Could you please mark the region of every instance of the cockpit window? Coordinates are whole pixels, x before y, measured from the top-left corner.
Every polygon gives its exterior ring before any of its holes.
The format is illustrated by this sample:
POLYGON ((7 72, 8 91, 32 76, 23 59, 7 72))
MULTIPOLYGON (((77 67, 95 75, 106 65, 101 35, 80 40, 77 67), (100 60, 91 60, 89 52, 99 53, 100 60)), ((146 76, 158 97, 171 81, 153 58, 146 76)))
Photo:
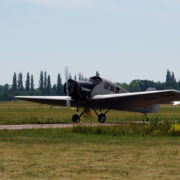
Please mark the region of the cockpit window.
POLYGON ((115 93, 118 93, 116 94, 120 93, 120 88, 118 87, 116 87, 115 93))
POLYGON ((91 77, 90 80, 92 82, 95 84, 100 84, 98 83, 102 82, 102 78, 95 76, 93 77, 91 77))
POLYGON ((104 85, 105 89, 109 89, 110 86, 109 83, 105 83, 104 85))
POLYGON ((115 88, 112 84, 110 87, 110 91, 113 91, 114 93, 115 88))

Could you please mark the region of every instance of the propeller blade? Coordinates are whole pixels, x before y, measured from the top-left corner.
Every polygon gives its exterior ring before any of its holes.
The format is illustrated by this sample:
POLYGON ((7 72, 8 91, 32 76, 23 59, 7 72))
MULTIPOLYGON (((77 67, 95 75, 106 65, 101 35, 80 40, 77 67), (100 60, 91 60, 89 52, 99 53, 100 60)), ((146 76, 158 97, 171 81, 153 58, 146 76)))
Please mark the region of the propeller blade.
MULTIPOLYGON (((68 98, 69 96, 69 91, 68 86, 69 74, 68 67, 66 67, 65 70, 66 86, 66 90, 68 98)), ((67 107, 70 107, 71 106, 69 97, 66 102, 67 107)))

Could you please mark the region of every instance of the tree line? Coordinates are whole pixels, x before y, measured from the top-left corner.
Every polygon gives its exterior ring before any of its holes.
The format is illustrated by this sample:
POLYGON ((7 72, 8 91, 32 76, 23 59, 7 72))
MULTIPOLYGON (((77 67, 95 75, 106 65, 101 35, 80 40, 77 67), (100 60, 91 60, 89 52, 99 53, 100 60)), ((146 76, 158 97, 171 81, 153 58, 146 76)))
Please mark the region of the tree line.
MULTIPOLYGON (((60 96, 64 95, 64 86, 62 82, 61 74, 59 73, 57 76, 57 82, 54 84, 52 84, 51 80, 51 76, 45 71, 46 72, 41 71, 40 74, 39 80, 39 84, 37 88, 35 88, 34 80, 34 76, 28 72, 25 79, 25 82, 24 82, 22 73, 14 73, 13 76, 12 81, 12 85, 6 84, 4 86, 0 85, 0 101, 8 101, 16 99, 13 97, 15 96, 22 95, 29 95, 46 96, 44 95, 53 96, 60 96)), ((81 73, 72 77, 71 73, 69 73, 69 78, 76 80, 80 80, 87 81, 88 79, 81 73)), ((98 73, 95 74, 98 75, 98 73)))
POLYGON ((146 91, 149 87, 150 87, 154 88, 158 90, 173 89, 180 90, 180 80, 178 81, 176 80, 174 72, 172 72, 168 70, 167 71, 166 78, 165 82, 156 82, 148 80, 134 80, 130 83, 129 84, 125 83, 116 83, 120 86, 124 88, 130 92, 146 91))
POLYGON ((30 72, 27 73, 25 83, 23 80, 23 75, 22 73, 16 74, 18 73, 14 73, 12 81, 12 85, 5 84, 4 86, 0 86, 0 101, 5 101, 14 100, 14 96, 23 95, 64 95, 63 92, 63 88, 61 76, 62 75, 58 74, 57 79, 57 83, 52 86, 51 79, 50 75, 46 74, 48 73, 46 72, 41 71, 40 74, 39 83, 39 87, 37 88, 35 88, 34 80, 34 76, 29 73, 30 72))
MULTIPOLYGON (((45 72, 41 71, 40 73, 39 80, 39 84, 37 88, 35 88, 34 80, 34 76, 28 72, 26 76, 25 81, 23 79, 23 74, 21 73, 18 74, 16 73, 13 74, 12 83, 12 85, 5 84, 4 86, 0 85, 0 101, 5 101, 14 100, 14 96, 23 95, 49 95, 60 96, 64 95, 64 89, 61 76, 60 72, 57 76, 57 80, 55 84, 52 84, 51 80, 51 76, 45 71, 45 72)), ((148 80, 134 80, 128 84, 126 83, 116 83, 120 86, 124 88, 130 92, 146 91, 149 87, 156 88, 157 90, 172 89, 180 90, 180 81, 176 80, 174 72, 169 72, 171 71, 167 70, 166 78, 166 82, 156 82, 148 80)), ((83 81, 89 80, 81 73, 79 73, 78 76, 76 74, 73 78, 71 74, 69 74, 69 78, 76 80, 85 80, 83 81)), ((99 72, 97 70, 96 72, 96 76, 100 76, 99 72)))

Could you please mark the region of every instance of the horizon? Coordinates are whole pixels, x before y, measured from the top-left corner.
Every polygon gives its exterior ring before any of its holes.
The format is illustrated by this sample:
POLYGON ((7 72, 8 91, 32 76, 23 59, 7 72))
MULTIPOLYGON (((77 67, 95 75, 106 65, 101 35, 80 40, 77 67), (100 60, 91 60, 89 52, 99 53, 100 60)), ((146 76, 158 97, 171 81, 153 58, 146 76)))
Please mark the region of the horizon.
MULTIPOLYGON (((166 75, 164 77, 164 81, 156 81, 149 79, 133 79, 132 81, 128 82, 118 82, 118 81, 116 82, 106 79, 102 76, 101 77, 101 73, 99 72, 98 72, 100 75, 100 77, 106 80, 110 81, 114 83, 123 83, 130 84, 131 82, 137 80, 144 81, 148 80, 146 81, 152 81, 156 83, 158 82, 165 83, 166 83, 166 77, 167 73, 166 71, 166 75)), ((23 83, 24 87, 25 87, 27 73, 29 73, 31 77, 31 75, 33 75, 35 88, 38 89, 39 87, 40 73, 39 71, 39 76, 38 78, 34 76, 34 75, 29 72, 28 72, 25 74, 23 74, 23 83)), ((78 82, 79 80, 79 72, 78 74, 76 74, 72 75, 71 72, 68 73, 73 76, 72 77, 73 80, 75 76, 76 75, 77 79, 78 82)), ((12 86, 13 82, 13 75, 12 77, 12 83, 8 84, 10 83, 0 84, 0 86, 4 86, 7 85, 12 86)), ((52 82, 52 77, 51 80, 51 84, 53 88, 53 85, 57 84, 57 80, 56 78, 56 82, 52 82)), ((63 74, 59 73, 61 76, 62 82, 62 86, 65 82, 66 81, 62 79, 62 75, 63 74)), ((84 74, 80 73, 83 76, 83 77, 88 79, 93 76, 93 75, 89 77, 85 76, 84 74)), ((175 79, 177 83, 180 82, 180 79, 178 80, 175 73, 174 76, 175 74, 175 79)), ((51 74, 50 74, 46 71, 43 71, 43 76, 45 72, 47 73, 47 77, 49 74, 51 78, 51 74)), ((18 77, 19 73, 20 73, 22 72, 17 73, 18 72, 15 72, 12 74, 16 73, 16 76, 18 81, 18 77)), ((167 71, 170 71, 171 75, 173 73, 172 71, 168 70, 167 71)), ((56 77, 57 79, 58 74, 58 72, 56 77)), ((95 74, 94 75, 95 77, 95 74)))

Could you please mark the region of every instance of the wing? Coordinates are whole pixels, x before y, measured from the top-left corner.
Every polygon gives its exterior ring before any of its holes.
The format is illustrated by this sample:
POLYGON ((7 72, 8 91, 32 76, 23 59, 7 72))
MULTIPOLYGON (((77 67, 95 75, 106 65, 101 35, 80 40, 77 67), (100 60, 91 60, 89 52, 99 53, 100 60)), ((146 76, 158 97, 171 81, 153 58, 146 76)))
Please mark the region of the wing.
POLYGON ((116 110, 139 111, 135 109, 137 109, 143 107, 143 108, 151 106, 157 104, 169 104, 174 102, 172 101, 179 101, 180 99, 180 91, 172 90, 164 90, 162 91, 148 91, 144 92, 128 93, 119 94, 103 95, 97 95, 92 98, 92 103, 93 103, 95 107, 110 108, 116 110))
POLYGON ((69 99, 71 103, 71 107, 72 105, 73 107, 75 102, 70 98, 72 97, 66 96, 17 96, 14 98, 19 99, 29 101, 37 103, 50 105, 61 106, 66 106, 67 99, 68 101, 69 99))

